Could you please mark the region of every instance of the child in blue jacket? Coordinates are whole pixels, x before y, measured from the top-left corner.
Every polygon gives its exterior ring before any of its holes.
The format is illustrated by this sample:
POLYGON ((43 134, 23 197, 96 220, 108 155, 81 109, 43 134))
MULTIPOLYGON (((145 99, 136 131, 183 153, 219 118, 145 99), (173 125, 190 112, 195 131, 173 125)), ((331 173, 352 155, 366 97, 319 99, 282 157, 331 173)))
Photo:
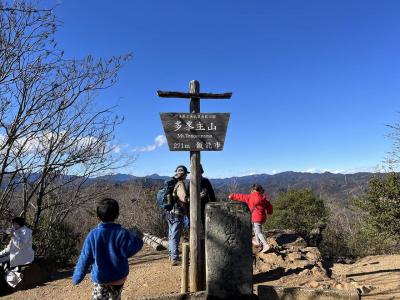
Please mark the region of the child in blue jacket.
POLYGON ((73 282, 75 286, 82 281, 90 267, 92 279, 94 286, 92 297, 93 300, 111 299, 120 300, 123 285, 128 275, 129 271, 128 258, 140 251, 143 245, 142 237, 134 233, 123 228, 120 224, 114 223, 119 214, 119 206, 117 201, 113 199, 107 198, 100 201, 97 206, 97 217, 101 221, 97 228, 92 229, 86 238, 78 261, 73 276, 73 282))

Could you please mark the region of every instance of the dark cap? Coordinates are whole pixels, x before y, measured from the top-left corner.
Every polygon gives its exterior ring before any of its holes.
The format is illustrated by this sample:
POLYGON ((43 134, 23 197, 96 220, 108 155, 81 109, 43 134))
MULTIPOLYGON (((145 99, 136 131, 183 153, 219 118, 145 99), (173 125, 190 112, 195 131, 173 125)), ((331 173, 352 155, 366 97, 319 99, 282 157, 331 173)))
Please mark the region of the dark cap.
POLYGON ((176 168, 175 172, 178 172, 179 169, 183 170, 185 173, 186 174, 191 173, 187 170, 186 166, 182 165, 178 165, 176 168))

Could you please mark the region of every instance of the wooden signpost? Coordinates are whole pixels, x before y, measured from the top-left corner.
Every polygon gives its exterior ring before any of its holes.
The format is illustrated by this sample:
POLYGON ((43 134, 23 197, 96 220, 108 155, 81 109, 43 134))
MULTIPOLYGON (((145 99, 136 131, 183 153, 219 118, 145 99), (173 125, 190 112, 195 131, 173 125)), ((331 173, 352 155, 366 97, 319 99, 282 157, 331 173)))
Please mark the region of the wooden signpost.
POLYGON ((157 91, 159 97, 172 98, 179 98, 190 99, 190 108, 189 113, 163 113, 160 115, 169 146, 171 151, 190 151, 190 258, 189 279, 191 292, 196 292, 206 288, 202 285, 203 281, 200 275, 204 261, 204 254, 201 250, 200 235, 201 220, 200 199, 200 183, 201 179, 200 168, 200 151, 222 151, 224 144, 226 131, 229 118, 229 113, 200 113, 200 99, 230 99, 233 93, 224 93, 220 94, 208 93, 200 93, 200 85, 198 81, 192 80, 189 84, 189 93, 170 91, 157 91))

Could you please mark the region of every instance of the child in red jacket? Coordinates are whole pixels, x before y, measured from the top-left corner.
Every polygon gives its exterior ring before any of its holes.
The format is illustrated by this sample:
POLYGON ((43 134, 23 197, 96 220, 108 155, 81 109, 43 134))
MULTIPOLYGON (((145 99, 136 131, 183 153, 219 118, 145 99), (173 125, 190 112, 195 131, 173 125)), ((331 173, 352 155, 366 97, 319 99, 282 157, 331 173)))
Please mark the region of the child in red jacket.
POLYGON ((262 244, 262 248, 261 252, 265 253, 269 251, 270 247, 267 243, 265 237, 262 232, 262 224, 266 222, 267 214, 271 215, 273 211, 273 207, 267 198, 264 194, 264 190, 262 186, 258 184, 252 184, 250 194, 236 194, 234 193, 229 195, 229 199, 243 202, 247 204, 251 212, 253 228, 257 245, 262 244))

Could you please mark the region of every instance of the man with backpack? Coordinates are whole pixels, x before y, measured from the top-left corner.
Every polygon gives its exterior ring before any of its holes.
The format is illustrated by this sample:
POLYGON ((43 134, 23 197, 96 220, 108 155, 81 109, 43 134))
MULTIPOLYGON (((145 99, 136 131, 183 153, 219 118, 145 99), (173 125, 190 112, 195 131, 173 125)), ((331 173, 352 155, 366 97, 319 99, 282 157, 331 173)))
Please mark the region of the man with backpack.
POLYGON ((188 215, 189 203, 189 194, 185 184, 185 180, 189 172, 185 166, 179 165, 176 169, 173 177, 165 183, 164 188, 160 190, 157 196, 157 201, 160 206, 164 208, 169 229, 168 233, 169 255, 172 265, 175 266, 179 265, 179 244, 183 226, 183 220, 185 215, 188 215))

